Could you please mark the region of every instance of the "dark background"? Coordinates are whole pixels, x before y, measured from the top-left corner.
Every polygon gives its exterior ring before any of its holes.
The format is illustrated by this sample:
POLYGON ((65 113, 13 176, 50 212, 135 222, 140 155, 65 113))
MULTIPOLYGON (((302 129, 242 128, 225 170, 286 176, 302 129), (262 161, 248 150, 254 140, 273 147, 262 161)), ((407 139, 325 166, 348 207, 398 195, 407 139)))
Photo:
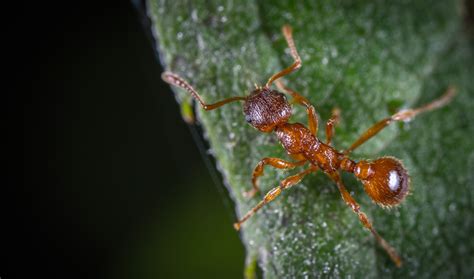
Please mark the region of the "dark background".
POLYGON ((188 127, 182 120, 172 92, 160 79, 161 69, 137 11, 127 1, 57 3, 37 1, 3 8, 6 31, 3 35, 4 55, 5 85, 3 93, 7 98, 6 143, 7 183, 1 183, 1 252, 0 278, 223 278, 242 277, 244 250, 232 225, 234 219, 233 206, 211 160, 208 169, 193 136, 199 138, 199 127, 188 127))

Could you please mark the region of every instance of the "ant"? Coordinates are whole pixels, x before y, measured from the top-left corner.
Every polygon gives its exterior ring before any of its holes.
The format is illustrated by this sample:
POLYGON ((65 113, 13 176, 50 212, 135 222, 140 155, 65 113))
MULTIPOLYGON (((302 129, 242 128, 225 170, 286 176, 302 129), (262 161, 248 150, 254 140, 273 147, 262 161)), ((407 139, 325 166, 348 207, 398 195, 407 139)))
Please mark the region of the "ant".
POLYGON ((333 109, 331 118, 326 124, 326 142, 322 142, 317 136, 318 128, 318 119, 315 109, 305 97, 285 86, 278 79, 295 71, 301 67, 301 60, 294 43, 292 36, 292 28, 288 25, 283 25, 282 30, 294 62, 292 65, 271 76, 263 87, 258 86, 246 97, 233 97, 211 104, 205 103, 197 91, 182 78, 174 73, 166 72, 162 74, 163 80, 170 84, 184 89, 196 99, 204 110, 212 110, 232 102, 243 101, 243 111, 247 122, 259 131, 266 133, 274 132, 285 150, 296 161, 292 162, 276 158, 265 158, 258 162, 252 174, 252 190, 245 192, 244 196, 251 198, 259 191, 258 178, 263 174, 264 166, 269 165, 278 169, 290 169, 310 163, 308 168, 281 181, 278 186, 270 190, 259 203, 234 224, 235 229, 239 230, 242 224, 268 203, 272 201, 285 190, 297 184, 308 174, 321 170, 335 182, 344 202, 348 205, 357 216, 365 228, 371 232, 381 247, 385 250, 397 267, 402 266, 402 261, 395 249, 379 235, 365 213, 361 211, 360 206, 347 190, 341 179, 340 170, 352 173, 361 181, 367 194, 377 204, 382 207, 391 207, 399 205, 409 193, 410 178, 407 171, 400 160, 393 157, 382 157, 372 161, 362 160, 358 162, 349 159, 349 154, 390 124, 397 121, 409 121, 417 115, 446 105, 455 96, 455 87, 449 87, 443 96, 419 108, 402 110, 376 123, 365 132, 347 149, 341 152, 337 151, 331 144, 335 126, 339 122, 340 114, 339 109, 333 109), (308 119, 308 128, 300 123, 288 123, 292 113, 292 109, 284 94, 270 88, 274 81, 281 91, 291 95, 296 103, 306 108, 308 119))

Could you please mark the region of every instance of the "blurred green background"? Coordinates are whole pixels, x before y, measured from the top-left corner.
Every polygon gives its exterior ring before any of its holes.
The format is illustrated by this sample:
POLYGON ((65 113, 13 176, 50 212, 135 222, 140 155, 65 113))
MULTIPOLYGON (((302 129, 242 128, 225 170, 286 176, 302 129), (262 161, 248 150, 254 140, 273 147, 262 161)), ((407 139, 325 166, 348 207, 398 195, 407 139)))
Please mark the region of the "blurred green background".
POLYGON ((7 25, 10 51, 7 60, 14 87, 7 95, 7 123, 8 155, 7 184, 2 186, 2 229, 7 235, 2 238, 0 278, 28 278, 32 277, 67 278, 241 278, 244 261, 244 251, 237 234, 231 226, 234 219, 233 206, 217 172, 205 166, 206 158, 201 155, 192 133, 200 137, 198 127, 188 127, 182 120, 172 92, 160 79, 161 68, 136 12, 130 2, 110 3, 32 3, 6 8, 13 16, 7 25))

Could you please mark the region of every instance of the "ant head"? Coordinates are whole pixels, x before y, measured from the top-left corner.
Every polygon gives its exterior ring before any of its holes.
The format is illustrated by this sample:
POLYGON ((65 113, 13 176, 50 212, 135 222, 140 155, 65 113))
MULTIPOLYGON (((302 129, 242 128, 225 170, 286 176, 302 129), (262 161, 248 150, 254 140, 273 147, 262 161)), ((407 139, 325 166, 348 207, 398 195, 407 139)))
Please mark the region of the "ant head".
POLYGON ((407 171, 399 160, 391 157, 382 157, 372 162, 362 161, 356 164, 354 171, 355 176, 360 179, 364 186, 366 192, 374 202, 381 206, 386 207, 396 206, 404 200, 409 191, 409 177, 407 171))
POLYGON ((246 121, 261 132, 271 132, 277 126, 287 122, 291 115, 291 107, 287 100, 285 95, 275 90, 272 90, 266 87, 258 88, 251 93, 247 98, 244 104, 243 109, 246 121))

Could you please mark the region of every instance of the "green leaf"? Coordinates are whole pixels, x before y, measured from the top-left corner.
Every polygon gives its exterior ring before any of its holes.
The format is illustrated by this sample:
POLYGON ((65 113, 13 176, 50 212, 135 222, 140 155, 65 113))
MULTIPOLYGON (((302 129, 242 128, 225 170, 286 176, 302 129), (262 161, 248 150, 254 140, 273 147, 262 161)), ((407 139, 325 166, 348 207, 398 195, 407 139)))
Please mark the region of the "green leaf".
MULTIPOLYGON (((370 125, 402 108, 420 105, 439 97, 450 84, 458 87, 458 95, 448 106, 419 116, 412 122, 390 126, 355 152, 354 159, 391 155, 401 159, 410 172, 412 193, 400 207, 389 211, 379 208, 366 196, 360 183, 350 175, 344 176, 345 183, 384 238, 398 250, 404 259, 404 266, 398 270, 342 200, 334 184, 322 173, 308 176, 298 186, 291 188, 249 220, 243 227, 242 238, 251 264, 256 257, 266 278, 331 276, 336 277, 406 277, 419 278, 472 276, 474 272, 473 212, 474 198, 474 146, 472 138, 474 134, 474 84, 474 48, 463 32, 462 3, 454 1, 330 1, 181 1, 149 0, 148 11, 161 59, 168 69, 185 77, 200 93, 206 101, 213 102, 232 96, 248 94, 254 83, 263 84, 270 75, 292 63, 280 31, 283 24, 288 23, 293 27, 295 42, 303 61, 303 68, 285 78, 285 83, 312 101, 321 117, 319 137, 324 138, 324 121, 329 118, 331 109, 337 106, 342 110, 342 120, 336 130, 335 147, 345 149, 370 125)), ((251 188, 250 178, 254 166, 264 157, 288 158, 273 134, 259 133, 246 124, 240 104, 231 104, 217 110, 207 112, 197 108, 198 119, 201 124, 240 216, 254 206, 263 195, 246 200, 241 193, 251 188)), ((264 192, 277 185, 279 181, 294 172, 266 169, 261 184, 264 192)), ((295 106, 292 121, 307 124, 305 110, 295 106)), ((186 99, 186 93, 177 89, 178 101, 186 99)))

